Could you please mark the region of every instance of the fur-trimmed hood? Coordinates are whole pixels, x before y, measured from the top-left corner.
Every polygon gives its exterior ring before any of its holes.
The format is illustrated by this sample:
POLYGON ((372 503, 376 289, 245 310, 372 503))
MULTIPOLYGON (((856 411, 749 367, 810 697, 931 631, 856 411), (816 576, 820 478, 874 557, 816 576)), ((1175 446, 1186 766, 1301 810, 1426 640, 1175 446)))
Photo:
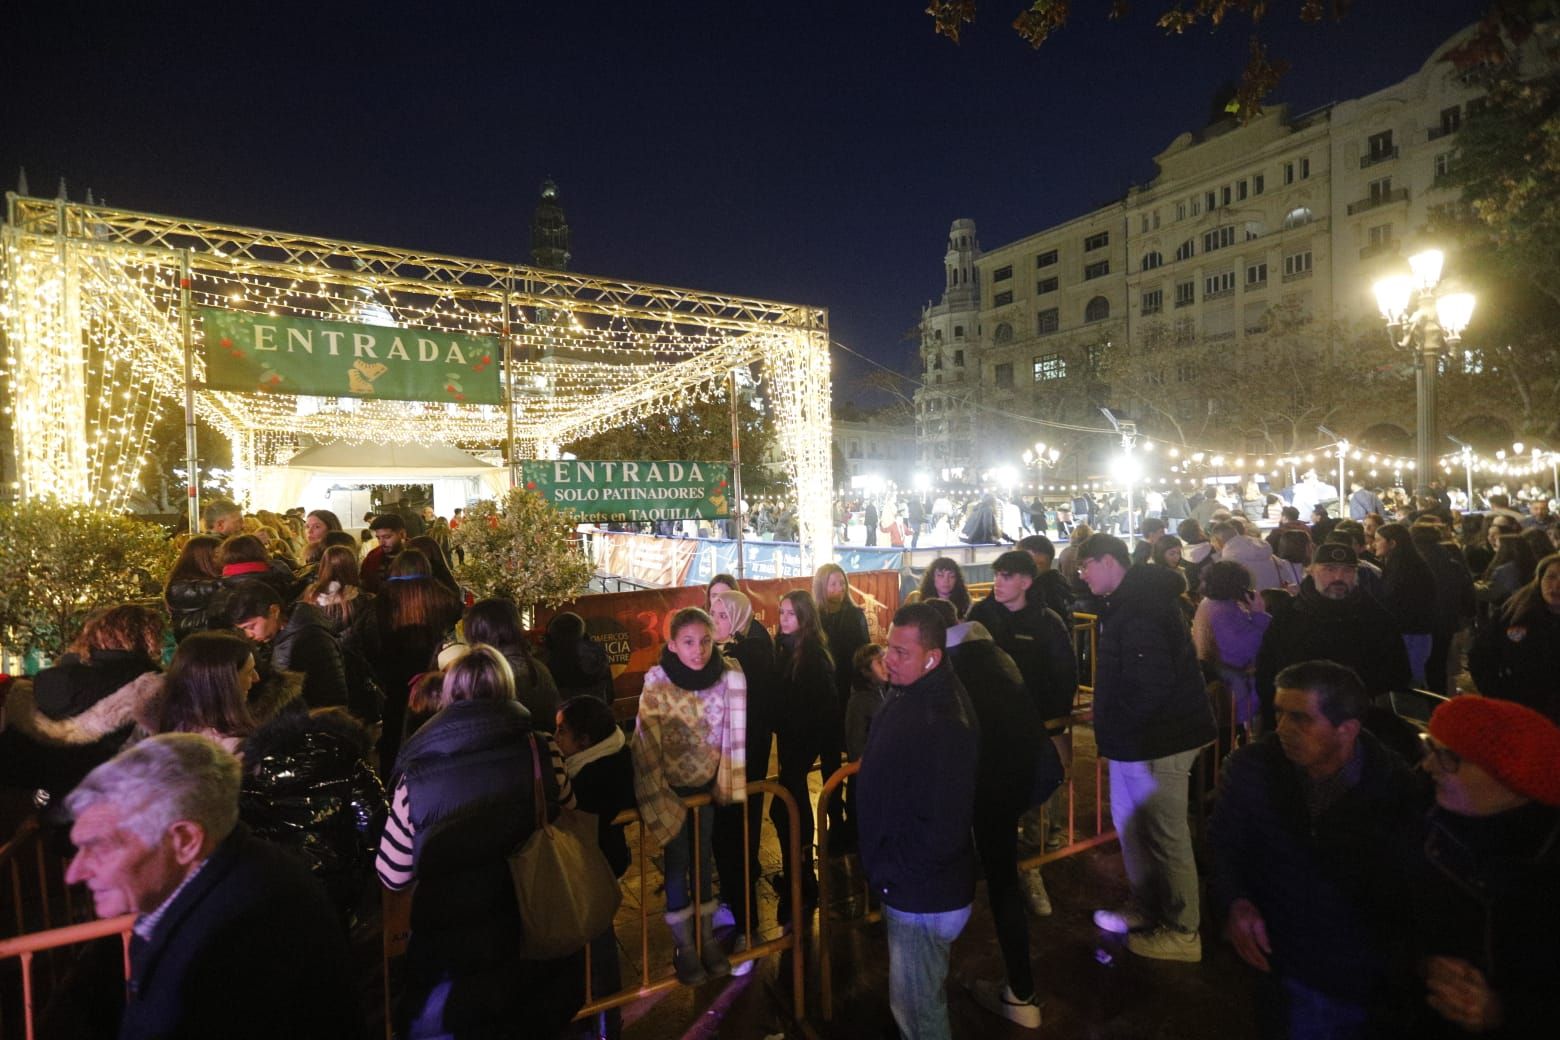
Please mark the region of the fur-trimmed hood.
MULTIPOLYGON (((6 701, 6 723, 40 744, 59 747, 90 745, 130 726, 136 726, 144 733, 157 733, 166 682, 163 673, 148 671, 102 699, 85 711, 65 719, 52 719, 37 710, 31 680, 19 678, 13 682, 6 701)), ((302 673, 278 672, 250 692, 249 709, 257 724, 263 724, 274 718, 287 706, 301 697, 305 678, 302 673)))

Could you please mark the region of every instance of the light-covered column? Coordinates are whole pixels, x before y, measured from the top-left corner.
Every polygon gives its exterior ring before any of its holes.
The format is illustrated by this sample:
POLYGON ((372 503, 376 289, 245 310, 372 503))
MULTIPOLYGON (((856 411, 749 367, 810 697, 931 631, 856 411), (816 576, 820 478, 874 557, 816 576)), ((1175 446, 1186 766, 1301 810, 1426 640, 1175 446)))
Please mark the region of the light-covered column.
POLYGON ((817 328, 795 331, 781 338, 773 351, 766 356, 766 367, 775 414, 776 435, 795 487, 801 565, 809 573, 833 557, 831 441, 831 379, 826 315, 817 311, 817 328))

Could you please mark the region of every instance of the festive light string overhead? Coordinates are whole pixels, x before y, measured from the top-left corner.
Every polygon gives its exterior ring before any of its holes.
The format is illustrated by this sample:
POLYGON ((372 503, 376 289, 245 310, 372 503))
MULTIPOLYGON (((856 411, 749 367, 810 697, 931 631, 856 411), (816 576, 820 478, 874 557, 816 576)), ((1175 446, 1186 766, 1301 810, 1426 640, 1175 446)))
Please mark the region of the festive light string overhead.
MULTIPOLYGON (((805 566, 826 559, 829 542, 830 414, 826 316, 815 308, 447 257, 46 200, 13 198, 0 252, 0 319, 10 346, 2 374, 18 448, 18 493, 121 506, 138 484, 150 430, 184 394, 184 322, 188 318, 200 343, 199 308, 384 325, 506 339, 514 362, 500 377, 515 392, 508 406, 196 391, 195 413, 233 441, 236 487, 252 486, 262 467, 281 464, 312 442, 452 444, 471 450, 493 449, 513 430, 516 447, 547 457, 572 440, 653 415, 675 414, 699 403, 725 400, 727 372, 760 363, 766 408, 772 409, 796 492, 805 566)), ((197 386, 205 379, 200 349, 192 360, 197 386)))

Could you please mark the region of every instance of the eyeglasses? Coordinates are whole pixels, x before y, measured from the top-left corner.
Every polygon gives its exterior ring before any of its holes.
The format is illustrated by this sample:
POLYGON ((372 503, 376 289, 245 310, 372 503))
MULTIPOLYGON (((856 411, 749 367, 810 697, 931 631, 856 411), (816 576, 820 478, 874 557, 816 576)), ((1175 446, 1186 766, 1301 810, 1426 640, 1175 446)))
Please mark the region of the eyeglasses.
POLYGON ((1441 744, 1427 733, 1421 732, 1419 738, 1421 743, 1422 759, 1432 759, 1436 769, 1445 773, 1455 773, 1463 762, 1459 754, 1441 744))

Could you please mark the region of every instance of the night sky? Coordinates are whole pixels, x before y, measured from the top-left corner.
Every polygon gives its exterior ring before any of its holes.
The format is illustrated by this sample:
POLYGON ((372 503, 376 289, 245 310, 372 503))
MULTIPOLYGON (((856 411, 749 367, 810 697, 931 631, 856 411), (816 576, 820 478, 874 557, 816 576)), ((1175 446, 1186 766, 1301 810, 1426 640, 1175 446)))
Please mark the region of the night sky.
MULTIPOLYGON (((8 42, 0 68, 0 181, 8 191, 24 166, 34 195, 52 196, 62 175, 74 200, 90 189, 116 206, 490 259, 527 261, 529 220, 542 179, 555 178, 573 231, 574 268, 589 273, 827 306, 835 340, 908 372, 920 306, 941 291, 945 233, 954 217, 974 217, 984 245, 998 246, 1107 202, 1154 175, 1151 157, 1182 131, 1205 125, 1214 91, 1238 78, 1246 56, 1247 22, 1168 39, 1151 22, 1169 0, 1139 0, 1126 23, 1105 21, 1106 0, 1078 0, 1074 24, 1035 53, 1008 27, 1023 0, 982 0, 982 16, 957 46, 934 34, 922 0, 838 0, 834 3, 671 0, 655 3, 345 3, 20 4, 7 16, 8 42)), ((1358 0, 1343 22, 1303 26, 1292 1, 1271 3, 1265 35, 1294 68, 1274 96, 1296 113, 1381 88, 1416 71, 1437 44, 1484 13, 1485 0, 1358 0)), ((862 373, 865 364, 836 352, 836 376, 862 373)), ((859 388, 839 385, 836 398, 861 397, 859 388)))

